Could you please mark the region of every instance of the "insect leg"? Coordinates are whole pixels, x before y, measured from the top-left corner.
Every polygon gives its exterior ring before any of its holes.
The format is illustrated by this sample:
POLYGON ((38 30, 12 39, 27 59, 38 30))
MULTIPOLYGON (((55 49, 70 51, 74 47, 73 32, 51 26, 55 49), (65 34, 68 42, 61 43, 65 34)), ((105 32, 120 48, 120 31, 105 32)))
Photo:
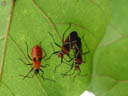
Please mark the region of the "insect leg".
POLYGON ((27 55, 30 60, 31 60, 33 59, 29 56, 28 49, 28 45, 26 41, 27 51, 27 55))
POLYGON ((68 75, 67 73, 68 73, 72 70, 74 63, 75 62, 73 62, 70 69, 66 72, 63 74, 62 73, 63 77, 65 76, 69 76, 68 75))
POLYGON ((43 73, 42 75, 43 80, 48 80, 53 82, 57 82, 54 80, 52 80, 48 78, 44 78, 43 74, 44 74, 44 71, 42 69, 38 69, 43 73))
POLYGON ((63 76, 70 76, 74 75, 76 70, 74 68, 74 72, 70 74, 66 74, 63 76))
POLYGON ((25 62, 24 63, 24 59, 23 61, 20 57, 19 60, 21 61, 26 65, 34 65, 32 63, 28 64, 25 62))
POLYGON ((44 52, 44 56, 41 58, 45 58, 47 55, 46 51, 42 48, 43 52, 44 52))
POLYGON ((47 67, 43 65, 42 65, 39 66, 45 68, 47 67))
POLYGON ((53 52, 47 59, 44 60, 49 60, 52 56, 53 54, 57 54, 61 51, 57 51, 53 52))
POLYGON ((78 74, 76 74, 73 78, 73 82, 74 82, 76 77, 79 75, 80 75, 81 70, 80 72, 79 70, 78 74))
POLYGON ((38 69, 43 73, 42 76, 44 73, 45 72, 41 69, 38 69))
POLYGON ((71 66, 69 63, 63 61, 64 64, 71 66))
POLYGON ((27 78, 25 77, 31 78, 34 76, 34 75, 31 77, 28 76, 32 71, 34 68, 32 67, 30 71, 24 76, 25 75, 19 75, 24 77, 23 79, 27 78))
MULTIPOLYGON (((86 45, 87 51, 87 52, 82 53, 82 55, 86 55, 86 54, 90 53, 90 51, 85 41, 86 40, 83 40, 85 47, 86 45)), ((84 34, 83 37, 84 39, 84 34)))
POLYGON ((61 48, 61 46, 55 42, 55 41, 52 34, 49 32, 49 33, 52 38, 55 45, 61 48))
POLYGON ((61 58, 61 64, 57 65, 54 70, 54 74, 55 73, 57 68, 61 65, 62 65, 63 61, 63 58, 61 58))

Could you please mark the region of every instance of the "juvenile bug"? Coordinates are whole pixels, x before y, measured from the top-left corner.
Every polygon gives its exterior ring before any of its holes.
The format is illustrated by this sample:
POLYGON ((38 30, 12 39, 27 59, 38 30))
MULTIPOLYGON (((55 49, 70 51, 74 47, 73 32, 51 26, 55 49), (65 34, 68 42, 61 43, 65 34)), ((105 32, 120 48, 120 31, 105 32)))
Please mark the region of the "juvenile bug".
MULTIPOLYGON (((45 67, 47 66, 41 65, 42 58, 43 60, 47 55, 44 49, 42 48, 41 47, 41 43, 39 47, 39 45, 35 45, 32 49, 31 54, 31 58, 29 55, 28 50, 28 46, 26 42, 27 50, 27 54, 28 58, 33 62, 29 64, 25 63, 22 59, 20 59, 24 64, 29 65, 33 65, 33 67, 31 69, 25 76, 21 75, 19 75, 24 77, 23 79, 27 78, 25 77, 31 78, 35 75, 37 75, 39 72, 40 70, 42 73, 42 78, 47 80, 51 80, 47 78, 44 78, 43 76, 44 72, 40 67, 46 68, 45 67), (28 76, 34 69, 34 75, 30 76, 32 77, 28 76), (43 53, 44 51, 44 55, 43 57, 43 53)), ((53 80, 52 80, 50 81, 55 81, 53 80)))
POLYGON ((57 67, 61 65, 63 62, 64 55, 67 55, 70 59, 69 53, 71 49, 72 49, 76 42, 77 34, 77 32, 75 31, 71 32, 65 40, 64 41, 64 36, 65 34, 71 26, 71 24, 63 34, 62 41, 62 46, 61 46, 55 42, 55 41, 52 34, 50 32, 50 36, 51 36, 53 40, 55 45, 59 47, 61 50, 59 51, 55 51, 51 54, 47 60, 50 59, 53 54, 58 54, 58 57, 61 58, 61 64, 57 65, 55 68, 54 72, 55 72, 57 67))
MULTIPOLYGON (((89 50, 88 46, 87 46, 85 42, 85 44, 87 48, 88 50, 87 52, 82 53, 82 46, 81 39, 78 37, 77 37, 75 46, 73 50, 74 52, 74 58, 73 58, 69 61, 67 62, 71 62, 73 59, 73 62, 69 70, 63 74, 61 75, 65 76, 69 76, 74 74, 75 72, 75 71, 79 70, 78 74, 75 76, 73 77, 75 77, 80 74, 81 70, 80 71, 80 66, 83 62, 82 55, 85 55, 89 53, 89 50), (71 74, 66 74, 72 70, 73 66, 75 66, 74 72, 71 74)), ((84 61, 84 63, 85 63, 85 62, 84 61)))

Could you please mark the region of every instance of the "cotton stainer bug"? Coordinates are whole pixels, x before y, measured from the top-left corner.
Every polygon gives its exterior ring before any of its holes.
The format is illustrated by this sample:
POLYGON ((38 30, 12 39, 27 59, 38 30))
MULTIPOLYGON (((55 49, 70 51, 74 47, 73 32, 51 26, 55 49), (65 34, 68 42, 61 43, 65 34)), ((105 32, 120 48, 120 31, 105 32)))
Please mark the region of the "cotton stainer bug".
POLYGON ((33 65, 33 66, 29 72, 28 71, 27 75, 23 76, 24 75, 19 75, 24 77, 23 79, 27 78, 25 77, 31 78, 35 75, 37 75, 39 72, 40 70, 43 74, 42 73, 42 78, 48 80, 53 81, 55 80, 51 80, 47 78, 44 78, 43 76, 44 72, 40 67, 46 68, 45 67, 47 66, 41 65, 42 58, 43 60, 47 55, 44 49, 42 48, 41 47, 41 42, 39 47, 39 45, 35 45, 32 49, 31 54, 31 58, 29 55, 28 50, 28 46, 26 42, 27 50, 27 54, 28 58, 33 62, 30 64, 25 63, 22 59, 20 59, 24 64, 29 65, 33 65), (32 77, 28 76, 34 69, 34 75, 30 76, 32 77), (43 53, 44 51, 44 55, 43 57, 43 53))
POLYGON ((55 42, 55 41, 52 34, 50 33, 49 33, 53 40, 55 45, 59 47, 60 48, 62 49, 60 51, 56 51, 51 54, 47 60, 50 59, 53 54, 58 54, 58 57, 61 58, 61 64, 57 65, 55 68, 54 72, 55 72, 57 67, 61 65, 63 63, 63 59, 64 55, 67 55, 70 59, 69 53, 70 51, 73 47, 75 45, 77 36, 77 32, 75 31, 71 32, 65 40, 64 41, 64 36, 65 34, 71 26, 71 24, 63 34, 62 41, 62 46, 61 46, 55 42))
POLYGON ((87 48, 87 52, 82 53, 82 43, 81 43, 81 39, 78 36, 76 40, 75 48, 73 49, 74 50, 74 58, 71 59, 69 62, 73 60, 73 62, 70 69, 66 72, 64 74, 62 74, 63 76, 70 76, 70 75, 73 75, 75 73, 75 71, 79 70, 78 74, 75 77, 80 74, 81 70, 80 70, 80 66, 82 63, 85 63, 85 62, 83 62, 82 55, 85 55, 89 53, 89 49, 86 43, 84 42, 85 45, 86 45, 87 48), (72 74, 66 74, 72 70, 73 66, 75 66, 75 69, 74 72, 72 74), (73 59, 74 59, 74 60, 73 59))

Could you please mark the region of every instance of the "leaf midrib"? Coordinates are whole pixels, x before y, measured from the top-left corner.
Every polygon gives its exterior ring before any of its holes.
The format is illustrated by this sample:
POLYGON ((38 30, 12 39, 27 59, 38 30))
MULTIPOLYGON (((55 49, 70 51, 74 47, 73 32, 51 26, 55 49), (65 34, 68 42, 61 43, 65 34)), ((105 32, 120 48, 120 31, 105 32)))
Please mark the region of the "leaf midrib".
POLYGON ((13 10, 15 1, 13 0, 12 0, 12 4, 10 10, 8 22, 7 26, 7 30, 5 34, 4 46, 3 49, 1 62, 0 69, 0 81, 1 83, 3 69, 5 56, 6 49, 8 37, 9 29, 10 29, 10 25, 12 18, 13 10))

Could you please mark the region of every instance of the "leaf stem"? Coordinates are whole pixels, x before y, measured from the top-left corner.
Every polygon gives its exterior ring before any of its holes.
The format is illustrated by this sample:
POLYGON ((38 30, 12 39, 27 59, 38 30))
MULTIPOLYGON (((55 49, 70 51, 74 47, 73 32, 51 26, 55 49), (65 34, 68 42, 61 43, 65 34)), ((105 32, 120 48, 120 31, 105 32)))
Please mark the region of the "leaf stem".
POLYGON ((2 78, 2 76, 3 68, 5 56, 6 47, 7 45, 8 35, 10 27, 10 25, 12 17, 13 11, 15 0, 12 0, 12 3, 10 11, 9 16, 8 22, 7 29, 5 36, 4 45, 3 49, 1 62, 0 69, 0 82, 2 78))

